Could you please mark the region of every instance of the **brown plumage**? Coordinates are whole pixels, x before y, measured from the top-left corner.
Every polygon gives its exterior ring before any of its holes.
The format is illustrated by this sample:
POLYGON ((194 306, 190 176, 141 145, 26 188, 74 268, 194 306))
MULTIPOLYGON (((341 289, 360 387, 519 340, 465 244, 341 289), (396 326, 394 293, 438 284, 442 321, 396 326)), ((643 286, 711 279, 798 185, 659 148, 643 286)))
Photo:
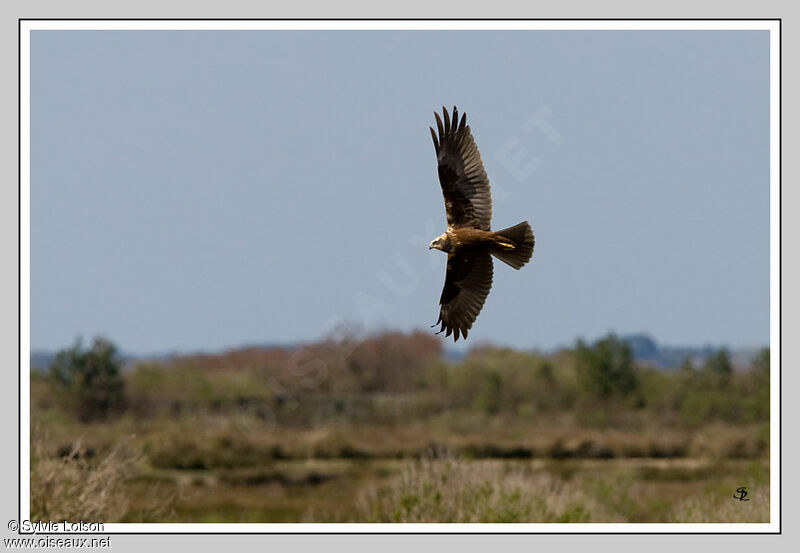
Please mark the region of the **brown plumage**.
POLYGON ((469 330, 480 312, 491 288, 493 273, 492 255, 518 270, 531 259, 534 246, 534 237, 528 222, 523 222, 503 230, 494 232, 490 229, 492 210, 490 185, 464 113, 459 122, 457 107, 453 108, 452 122, 447 111, 443 106, 444 122, 435 112, 438 134, 430 127, 438 162, 438 174, 444 197, 447 223, 447 231, 431 242, 430 247, 446 252, 448 257, 445 283, 440 300, 440 317, 433 326, 441 323, 440 333, 446 331, 446 336, 453 334, 456 342, 461 334, 466 338, 469 330))

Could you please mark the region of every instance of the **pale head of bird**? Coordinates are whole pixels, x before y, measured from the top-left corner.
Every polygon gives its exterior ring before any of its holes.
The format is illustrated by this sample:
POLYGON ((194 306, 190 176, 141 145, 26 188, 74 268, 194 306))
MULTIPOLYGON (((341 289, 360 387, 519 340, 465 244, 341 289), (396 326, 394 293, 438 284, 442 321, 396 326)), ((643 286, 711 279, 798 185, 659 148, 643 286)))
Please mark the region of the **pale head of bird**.
POLYGON ((447 253, 450 249, 450 239, 447 233, 444 233, 438 237, 431 242, 428 249, 437 249, 447 253))

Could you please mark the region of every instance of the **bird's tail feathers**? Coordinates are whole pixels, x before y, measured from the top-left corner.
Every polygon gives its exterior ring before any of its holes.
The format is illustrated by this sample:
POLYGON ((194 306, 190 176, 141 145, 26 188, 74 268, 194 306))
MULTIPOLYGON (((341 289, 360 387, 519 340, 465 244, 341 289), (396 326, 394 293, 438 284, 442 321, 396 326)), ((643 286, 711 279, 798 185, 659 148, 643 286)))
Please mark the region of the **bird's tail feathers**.
POLYGON ((515 269, 519 269, 523 266, 531 259, 535 242, 533 233, 531 228, 527 221, 523 222, 503 230, 495 231, 496 241, 497 245, 493 248, 492 253, 497 258, 515 269))

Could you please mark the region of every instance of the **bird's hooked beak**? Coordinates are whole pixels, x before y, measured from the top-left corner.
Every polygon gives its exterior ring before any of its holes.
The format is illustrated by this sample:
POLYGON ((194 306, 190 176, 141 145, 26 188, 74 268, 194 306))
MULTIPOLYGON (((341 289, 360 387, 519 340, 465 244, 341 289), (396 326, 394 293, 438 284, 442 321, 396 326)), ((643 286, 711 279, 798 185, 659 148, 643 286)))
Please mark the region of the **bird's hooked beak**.
POLYGON ((435 248, 437 244, 437 240, 433 240, 429 245, 429 250, 435 248))

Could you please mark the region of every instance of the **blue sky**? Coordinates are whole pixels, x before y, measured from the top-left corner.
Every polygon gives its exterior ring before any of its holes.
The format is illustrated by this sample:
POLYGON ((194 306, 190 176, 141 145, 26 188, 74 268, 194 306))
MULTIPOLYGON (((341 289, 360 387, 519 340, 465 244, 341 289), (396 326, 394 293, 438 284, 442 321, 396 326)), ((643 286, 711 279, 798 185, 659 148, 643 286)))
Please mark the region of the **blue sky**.
POLYGON ((519 272, 496 262, 494 287, 466 345, 487 341, 523 348, 547 349, 605 333, 647 332, 663 344, 767 345, 769 334, 769 33, 756 31, 442 31, 438 32, 140 31, 34 31, 31 40, 31 342, 33 349, 61 349, 78 336, 106 335, 128 352, 216 350, 251 343, 291 343, 320 339, 340 323, 365 331, 426 329, 437 317, 446 256, 426 245, 446 227, 429 127, 443 104, 465 110, 494 190, 494 229, 529 220, 537 237, 533 261, 519 272))

